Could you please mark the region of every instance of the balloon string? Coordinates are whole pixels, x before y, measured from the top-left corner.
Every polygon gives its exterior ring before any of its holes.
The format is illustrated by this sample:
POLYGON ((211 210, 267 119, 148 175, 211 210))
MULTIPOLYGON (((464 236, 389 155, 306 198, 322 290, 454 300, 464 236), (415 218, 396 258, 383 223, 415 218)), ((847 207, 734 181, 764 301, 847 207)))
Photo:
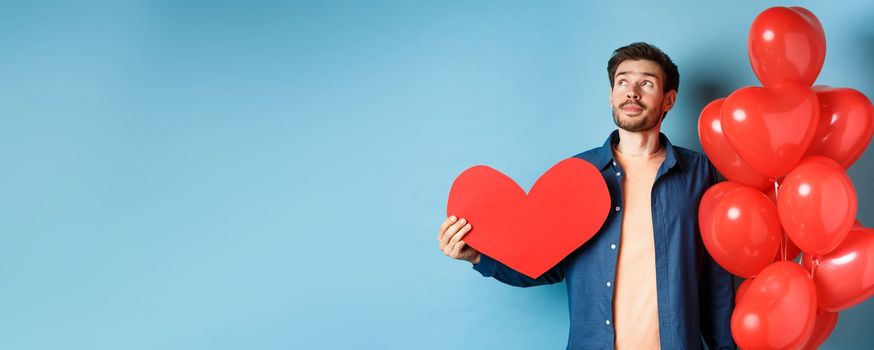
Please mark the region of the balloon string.
MULTIPOLYGON (((788 243, 786 234, 783 231, 781 234, 781 241, 780 250, 783 262, 788 260, 787 251, 787 247, 788 243)), ((770 177, 769 179, 774 185, 775 200, 779 197, 779 185, 776 177, 770 177)))
POLYGON ((772 177, 773 178, 770 178, 774 185, 775 197, 775 199, 777 199, 779 194, 779 186, 778 182, 776 178, 772 177))
POLYGON ((820 261, 818 256, 814 255, 811 258, 812 265, 811 268, 811 274, 810 272, 811 279, 814 279, 815 275, 816 272, 820 264, 820 261))
POLYGON ((783 236, 784 242, 783 241, 784 249, 784 253, 783 251, 784 257, 784 261, 788 260, 788 247, 789 239, 785 232, 783 232, 783 236))

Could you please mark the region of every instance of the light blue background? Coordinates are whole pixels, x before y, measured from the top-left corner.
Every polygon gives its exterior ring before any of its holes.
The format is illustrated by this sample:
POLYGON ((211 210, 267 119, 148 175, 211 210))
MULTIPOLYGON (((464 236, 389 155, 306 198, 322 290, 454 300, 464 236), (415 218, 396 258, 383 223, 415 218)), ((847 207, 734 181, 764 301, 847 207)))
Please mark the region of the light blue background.
MULTIPOLYGON (((514 178, 526 189, 554 162, 600 144, 614 127, 609 113, 606 62, 613 49, 633 41, 649 41, 667 51, 679 66, 682 76, 677 108, 669 114, 663 129, 676 144, 700 150, 695 129, 698 112, 707 102, 742 86, 757 84, 746 57, 747 29, 757 13, 778 2, 647 2, 440 1, 301 2, 193 1, 1 2, 0 8, 0 349, 557 349, 565 347, 568 328, 564 284, 529 289, 513 288, 479 276, 468 263, 447 259, 437 248, 436 235, 452 179, 469 166, 487 163, 514 178)), ((874 97, 874 3, 858 2, 800 2, 818 15, 826 30, 828 52, 818 83, 852 87, 874 97)), ((874 341, 874 301, 845 312, 825 349, 866 348, 874 341)), ((848 171, 859 193, 859 220, 874 226, 874 153, 870 150, 848 171)))

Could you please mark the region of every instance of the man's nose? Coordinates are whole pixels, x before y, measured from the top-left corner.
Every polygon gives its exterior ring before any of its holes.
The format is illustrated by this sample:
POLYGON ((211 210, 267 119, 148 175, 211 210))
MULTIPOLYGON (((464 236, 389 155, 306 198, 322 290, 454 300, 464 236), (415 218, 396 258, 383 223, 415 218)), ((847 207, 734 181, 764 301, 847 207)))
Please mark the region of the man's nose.
POLYGON ((632 88, 628 90, 627 94, 627 98, 635 100, 639 100, 640 99, 640 95, 637 90, 636 88, 632 88))

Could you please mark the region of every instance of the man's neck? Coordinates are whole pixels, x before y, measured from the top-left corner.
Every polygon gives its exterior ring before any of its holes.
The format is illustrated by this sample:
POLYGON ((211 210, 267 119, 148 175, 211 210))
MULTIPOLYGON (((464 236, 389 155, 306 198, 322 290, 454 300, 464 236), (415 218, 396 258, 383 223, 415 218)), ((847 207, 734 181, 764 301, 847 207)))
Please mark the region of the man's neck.
POLYGON ((657 127, 647 131, 637 132, 633 132, 622 129, 618 129, 620 140, 616 148, 618 152, 628 156, 648 156, 656 153, 660 150, 659 131, 657 127))

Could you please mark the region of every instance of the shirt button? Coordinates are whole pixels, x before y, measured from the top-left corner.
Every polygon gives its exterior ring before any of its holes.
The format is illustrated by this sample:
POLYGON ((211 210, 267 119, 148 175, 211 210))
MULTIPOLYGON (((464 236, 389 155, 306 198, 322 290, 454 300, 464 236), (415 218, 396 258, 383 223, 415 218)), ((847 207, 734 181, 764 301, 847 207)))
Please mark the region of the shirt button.
POLYGON ((622 173, 618 172, 616 174, 617 178, 619 176, 621 176, 621 174, 622 173))
POLYGON ((618 211, 616 212, 620 211, 620 207, 618 206, 616 206, 615 209, 615 211, 618 211))
POLYGON ((615 244, 611 244, 611 249, 616 249, 616 245, 615 244))
POLYGON ((618 164, 614 161, 612 162, 613 166, 616 166, 618 164))
POLYGON ((612 283, 611 285, 611 282, 608 282, 606 283, 607 287, 611 287, 612 283))
POLYGON ((610 325, 611 324, 610 320, 607 320, 605 321, 606 325, 610 325))

